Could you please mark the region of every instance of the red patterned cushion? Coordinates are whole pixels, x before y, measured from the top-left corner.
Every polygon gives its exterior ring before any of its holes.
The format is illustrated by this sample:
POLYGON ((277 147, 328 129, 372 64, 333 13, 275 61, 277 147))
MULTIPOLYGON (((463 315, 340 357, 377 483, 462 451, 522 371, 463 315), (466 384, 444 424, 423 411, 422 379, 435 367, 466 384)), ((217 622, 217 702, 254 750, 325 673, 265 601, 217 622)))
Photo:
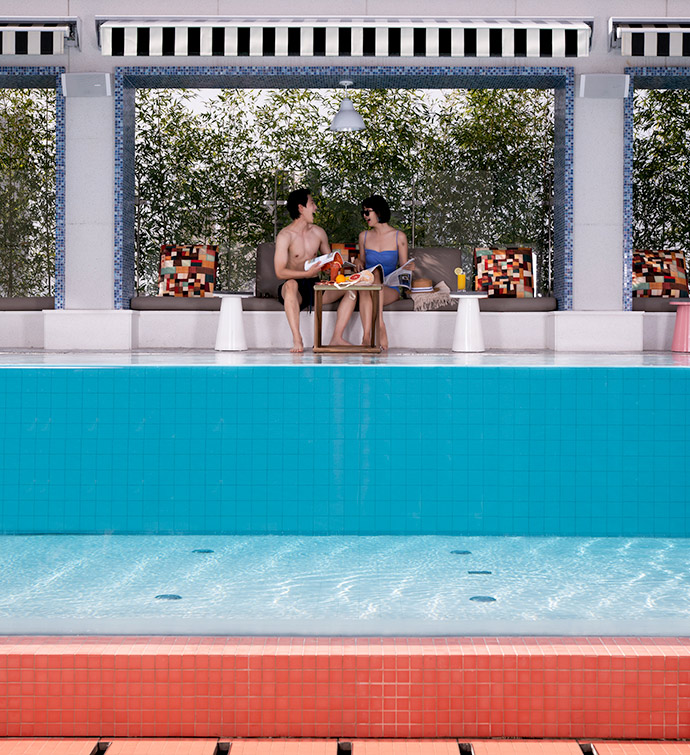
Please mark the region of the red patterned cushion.
POLYGON ((491 296, 500 296, 521 298, 534 297, 534 277, 532 248, 478 248, 474 249, 475 273, 474 289, 480 291, 486 291, 491 296))
POLYGON ((162 245, 161 250, 159 277, 159 296, 201 296, 212 295, 214 290, 217 264, 217 246, 205 245, 186 245, 182 246, 162 245))
POLYGON ((673 298, 688 297, 688 283, 685 266, 685 256, 683 250, 635 250, 633 257, 633 295, 639 297, 668 297, 673 298))

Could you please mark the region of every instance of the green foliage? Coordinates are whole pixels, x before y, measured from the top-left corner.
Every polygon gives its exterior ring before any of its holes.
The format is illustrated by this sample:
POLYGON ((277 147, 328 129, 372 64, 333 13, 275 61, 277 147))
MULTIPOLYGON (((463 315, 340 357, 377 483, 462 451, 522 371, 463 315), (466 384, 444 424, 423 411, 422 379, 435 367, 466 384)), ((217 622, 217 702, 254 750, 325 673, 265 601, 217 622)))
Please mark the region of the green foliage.
POLYGON ((687 209, 690 195, 690 90, 641 90, 634 94, 634 127, 633 200, 634 210, 633 245, 639 249, 657 249, 682 248, 690 254, 690 214, 687 209))
POLYGON ((42 89, 22 90, 3 89, 0 95, 0 295, 8 296, 52 295, 54 282, 55 236, 55 91, 42 89))
POLYGON ((273 238, 274 231, 291 221, 281 206, 275 219, 266 203, 284 199, 292 188, 309 185, 319 208, 317 219, 334 242, 354 242, 363 226, 359 210, 362 199, 373 192, 385 195, 393 210, 393 222, 410 236, 414 233, 416 245, 446 244, 469 249, 480 244, 522 243, 536 247, 543 259, 549 254, 552 223, 551 199, 553 179, 553 95, 542 91, 471 91, 430 92, 401 89, 374 89, 348 92, 367 127, 363 132, 335 133, 327 128, 343 96, 342 90, 225 90, 194 112, 189 106, 195 95, 187 91, 141 90, 137 92, 137 289, 155 291, 160 244, 205 241, 221 244, 220 286, 231 289, 246 286, 252 278, 256 243, 273 238))
POLYGON ((450 217, 433 223, 430 230, 435 238, 442 234, 444 242, 467 248, 479 245, 526 245, 536 249, 543 292, 550 290, 551 284, 547 277, 553 225, 554 118, 552 92, 541 90, 474 90, 449 92, 438 115, 440 138, 436 141, 434 181, 442 186, 455 187, 457 195, 464 185, 465 202, 454 199, 446 203, 450 217))

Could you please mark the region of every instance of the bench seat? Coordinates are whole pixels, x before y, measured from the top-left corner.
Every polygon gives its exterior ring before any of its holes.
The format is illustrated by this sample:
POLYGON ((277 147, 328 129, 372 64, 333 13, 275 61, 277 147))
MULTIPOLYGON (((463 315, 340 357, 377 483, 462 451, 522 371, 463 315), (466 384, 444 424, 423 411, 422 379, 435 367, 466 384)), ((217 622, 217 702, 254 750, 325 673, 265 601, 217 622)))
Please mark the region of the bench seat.
MULTIPOLYGON (((261 243, 257 250, 256 277, 256 296, 242 299, 243 311, 283 311, 283 307, 276 297, 281 282, 275 275, 273 264, 275 248, 274 243, 261 243)), ((415 259, 416 276, 429 278, 436 283, 444 281, 453 291, 456 279, 454 269, 462 264, 461 252, 458 248, 433 247, 410 249, 410 257, 415 259)), ((220 299, 213 297, 133 297, 130 304, 133 310, 216 311, 220 309, 220 299)), ((557 300, 553 297, 518 298, 496 296, 480 300, 480 310, 486 312, 536 312, 553 311, 557 309, 557 300)), ((412 299, 402 299, 387 306, 385 312, 411 312, 414 308, 412 299)), ((456 311, 457 305, 454 300, 451 304, 434 311, 456 311)), ((324 311, 332 311, 337 309, 339 301, 323 305, 324 311)))

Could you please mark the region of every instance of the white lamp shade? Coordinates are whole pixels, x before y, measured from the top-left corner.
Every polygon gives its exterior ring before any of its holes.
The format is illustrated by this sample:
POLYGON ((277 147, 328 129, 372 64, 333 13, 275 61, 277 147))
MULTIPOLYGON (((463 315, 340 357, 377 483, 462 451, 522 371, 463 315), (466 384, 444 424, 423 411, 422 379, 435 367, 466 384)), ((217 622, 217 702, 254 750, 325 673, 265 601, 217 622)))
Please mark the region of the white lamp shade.
POLYGON ((366 127, 361 116, 355 109, 350 99, 345 96, 341 102, 339 111, 333 119, 330 125, 330 130, 337 131, 357 131, 362 130, 366 127))

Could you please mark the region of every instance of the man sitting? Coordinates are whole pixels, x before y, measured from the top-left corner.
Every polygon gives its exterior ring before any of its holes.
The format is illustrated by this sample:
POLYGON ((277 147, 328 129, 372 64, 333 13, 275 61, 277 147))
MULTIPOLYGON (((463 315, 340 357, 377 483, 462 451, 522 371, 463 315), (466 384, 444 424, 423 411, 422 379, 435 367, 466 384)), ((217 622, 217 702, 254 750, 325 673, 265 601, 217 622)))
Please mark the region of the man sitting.
MULTIPOLYGON (((292 191, 287 200, 287 206, 292 222, 277 234, 274 262, 276 277, 285 281, 279 288, 279 299, 283 304, 293 338, 292 352, 303 352, 304 348, 299 325, 299 311, 314 304, 314 286, 318 281, 320 267, 316 265, 305 271, 305 262, 331 251, 325 230, 314 224, 315 203, 308 188, 292 191)), ((324 303, 332 302, 342 297, 337 313, 335 329, 329 345, 350 345, 343 337, 343 331, 355 308, 356 297, 344 294, 349 292, 332 290, 324 292, 323 299, 324 303)))

